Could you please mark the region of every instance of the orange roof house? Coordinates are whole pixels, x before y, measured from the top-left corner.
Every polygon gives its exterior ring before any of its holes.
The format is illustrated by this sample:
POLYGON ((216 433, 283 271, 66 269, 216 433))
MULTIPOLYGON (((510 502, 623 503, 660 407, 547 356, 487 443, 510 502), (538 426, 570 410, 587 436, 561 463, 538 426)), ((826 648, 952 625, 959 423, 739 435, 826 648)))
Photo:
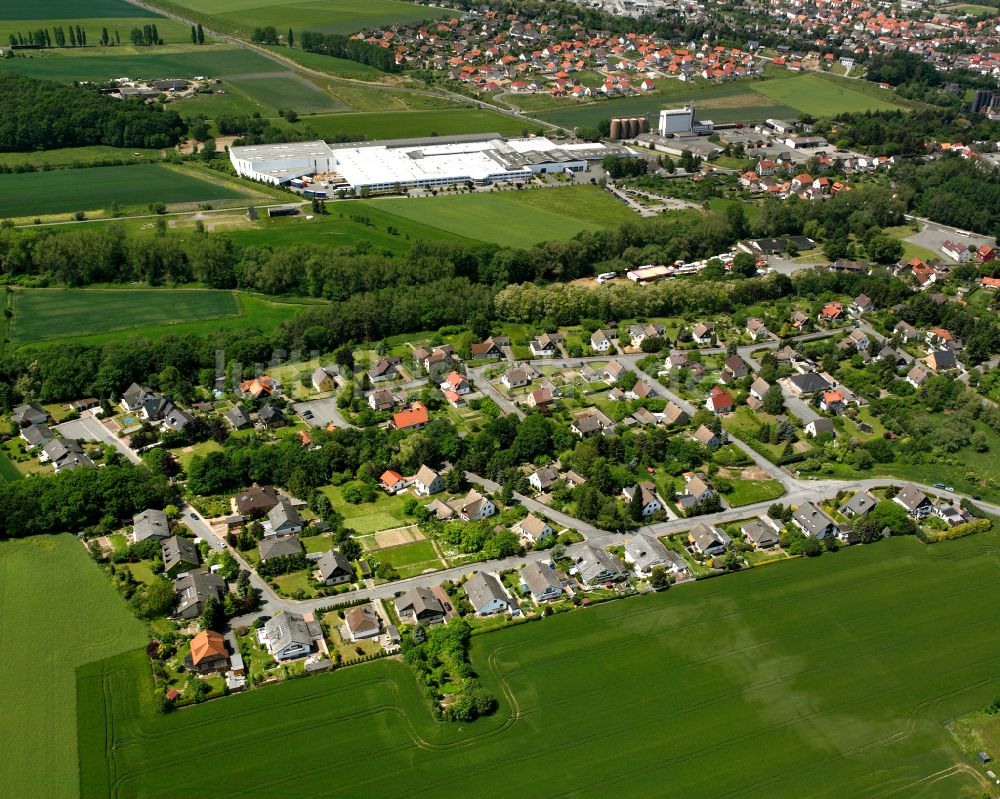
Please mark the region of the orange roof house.
POLYGON ((425 406, 418 401, 412 403, 409 409, 393 414, 391 425, 397 430, 418 429, 429 423, 429 415, 425 406))

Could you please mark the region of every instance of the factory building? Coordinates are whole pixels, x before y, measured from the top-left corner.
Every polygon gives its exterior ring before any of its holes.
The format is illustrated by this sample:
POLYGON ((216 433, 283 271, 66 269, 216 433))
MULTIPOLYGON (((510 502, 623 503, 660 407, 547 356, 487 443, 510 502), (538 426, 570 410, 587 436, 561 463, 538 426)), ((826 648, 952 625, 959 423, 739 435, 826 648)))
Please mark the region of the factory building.
POLYGON ((319 175, 332 190, 350 189, 375 193, 413 188, 436 188, 459 184, 488 185, 499 182, 522 182, 537 174, 586 171, 590 162, 599 161, 609 154, 630 154, 623 147, 598 143, 555 142, 545 137, 507 139, 495 133, 477 135, 395 140, 332 145, 316 142, 230 148, 231 162, 240 175, 281 185, 303 177, 319 175))

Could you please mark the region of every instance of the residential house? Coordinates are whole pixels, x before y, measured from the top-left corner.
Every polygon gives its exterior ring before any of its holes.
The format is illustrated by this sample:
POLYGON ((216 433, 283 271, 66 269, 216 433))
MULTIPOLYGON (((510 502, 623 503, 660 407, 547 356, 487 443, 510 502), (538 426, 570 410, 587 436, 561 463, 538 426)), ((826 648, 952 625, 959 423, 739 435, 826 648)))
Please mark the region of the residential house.
POLYGON ((446 392, 451 391, 460 395, 464 395, 471 392, 471 387, 466 377, 457 371, 452 371, 440 385, 441 390, 446 392))
POLYGON ((541 408, 545 408, 551 405, 554 400, 551 388, 540 388, 531 392, 527 398, 527 403, 530 407, 541 408))
POLYGON ((174 590, 178 596, 177 615, 183 618, 190 619, 201 616, 204 608, 204 603, 210 596, 221 602, 226 589, 226 582, 221 576, 205 568, 197 568, 189 571, 174 582, 174 590))
POLYGON ((256 518, 265 514, 278 504, 280 498, 273 486, 253 486, 235 497, 236 512, 247 518, 256 518))
POLYGON ((602 375, 603 379, 610 384, 615 384, 623 374, 628 371, 625 366, 615 359, 611 359, 605 366, 602 375))
POLYGON ((935 327, 928 330, 925 337, 925 341, 928 346, 946 348, 950 347, 954 345, 954 338, 951 332, 943 328, 935 327))
POLYGON ((553 484, 560 479, 560 473, 553 467, 548 465, 539 468, 530 474, 528 478, 529 484, 537 491, 541 493, 549 491, 553 484))
POLYGON ((25 442, 29 449, 45 445, 54 439, 55 435, 49 425, 42 423, 19 428, 19 435, 25 442))
POLYGON ((632 413, 631 418, 641 425, 656 425, 658 420, 655 414, 643 407, 639 407, 632 413))
POLYGON ((764 322, 759 318, 755 317, 751 317, 747 320, 746 327, 746 331, 752 340, 756 341, 769 336, 769 332, 764 322))
POLYGON ((476 572, 463 586, 465 594, 476 613, 481 616, 493 615, 506 612, 510 609, 510 598, 499 579, 493 573, 483 572, 476 572))
POLYGON ((932 511, 932 504, 929 498, 919 490, 911 487, 904 487, 892 500, 904 508, 910 516, 919 519, 926 517, 932 511))
POLYGON ((260 399, 271 396, 277 388, 277 382, 272 378, 266 375, 263 375, 256 378, 245 380, 240 383, 239 392, 243 397, 249 397, 255 399, 260 399))
POLYGON ((505 371, 501 378, 501 382, 509 391, 526 386, 533 380, 534 371, 529 368, 522 366, 514 366, 505 371))
POLYGON ((729 377, 723 382, 729 382, 734 379, 738 379, 746 376, 749 372, 747 365, 739 355, 735 354, 727 357, 724 364, 723 375, 728 374, 729 377))
POLYGON ((392 414, 391 426, 398 430, 414 430, 424 428, 429 422, 429 415, 426 407, 420 401, 416 401, 411 404, 409 409, 392 414))
POLYGON ((642 343, 648 338, 662 338, 665 334, 665 328, 661 325, 657 323, 651 323, 647 324, 638 324, 630 325, 628 329, 632 346, 636 348, 641 347, 642 343))
POLYGON ((533 356, 537 358, 548 357, 553 357, 559 353, 559 348, 564 336, 558 333, 547 333, 531 340, 529 344, 529 348, 533 356))
POLYGON ((809 317, 801 311, 797 310, 791 315, 791 324, 794 329, 801 330, 809 321, 809 317))
POLYGON ((456 515, 454 509, 444 502, 439 499, 433 501, 425 506, 429 512, 435 516, 439 520, 443 521, 451 519, 456 515))
POLYGON ((710 449, 717 449, 721 444, 719 437, 710 429, 704 425, 700 425, 698 429, 692 434, 692 438, 710 449))
POLYGON ((177 536, 171 536, 161 542, 161 554, 163 565, 163 573, 172 579, 176 578, 181 574, 198 567, 200 560, 198 547, 194 540, 177 536))
POLYGON ((404 477, 394 470, 389 469, 383 472, 380 477, 379 482, 381 487, 389 494, 396 494, 402 492, 412 484, 412 478, 408 478, 404 477))
POLYGON ((496 512, 496 507, 489 497, 483 495, 474 489, 471 489, 461 504, 458 511, 460 518, 464 521, 476 521, 493 516, 496 512))
POLYGON ((353 582, 355 576, 350 561, 340 552, 331 548, 318 560, 314 574, 317 580, 327 586, 340 585, 353 582))
POLYGON ((656 394, 653 388, 644 380, 639 380, 632 388, 624 392, 624 396, 628 400, 656 398, 656 394))
POLYGON ((25 428, 30 426, 48 423, 50 419, 48 412, 41 406, 37 403, 32 402, 17 406, 13 411, 11 415, 11 420, 14 425, 19 428, 25 428))
POLYGON ((344 612, 345 627, 352 642, 367 639, 378 636, 381 632, 381 618, 372 603, 352 608, 344 612))
POLYGON ((690 415, 673 401, 670 401, 664 409, 662 421, 665 426, 681 426, 686 424, 690 419, 690 415))
POLYGON ((86 468, 93 469, 97 468, 95 463, 85 454, 81 445, 74 440, 55 438, 45 444, 39 456, 39 462, 44 463, 51 463, 55 472, 68 471, 79 468, 86 468))
POLYGON ((315 369, 311 377, 311 381, 314 388, 317 392, 329 392, 334 390, 337 384, 336 382, 338 374, 336 366, 320 366, 315 369))
POLYGON ((541 518, 532 513, 522 520, 514 525, 513 530, 516 533, 522 538, 527 539, 533 544, 555 534, 553 528, 541 518))
POLYGON ((537 603, 556 600, 563 596, 564 592, 563 586, 556 574, 554 566, 538 561, 532 561, 523 566, 520 572, 520 584, 522 589, 529 592, 533 600, 537 603))
POLYGON ((321 624, 310 617, 309 621, 302 615, 280 610, 272 619, 265 623, 263 637, 268 652, 278 661, 296 659, 308 655, 323 635, 321 624))
POLYGON ((446 615, 446 611, 439 600, 429 588, 417 587, 406 592, 395 599, 394 606, 400 621, 405 624, 431 624, 443 621, 446 615))
POLYGON ((437 472, 426 465, 422 465, 412 479, 416 495, 429 496, 444 490, 445 486, 442 477, 437 472))
POLYGON ((866 516, 874 507, 877 504, 877 500, 865 490, 860 490, 855 493, 839 507, 838 511, 845 517, 851 517, 866 516))
POLYGON ((712 556, 721 554, 732 542, 731 538, 724 532, 711 525, 697 524, 689 531, 688 542, 699 554, 712 556))
POLYGON ((836 535, 838 531, 836 523, 826 512, 812 502, 805 502, 793 512, 793 519, 806 536, 812 537, 821 540, 830 535, 836 535))
POLYGON ((293 534, 285 536, 265 538, 260 541, 258 547, 261 562, 265 562, 270 559, 277 557, 287 557, 302 554, 303 548, 298 535, 293 534))
POLYGON ((636 573, 640 576, 648 576, 656 565, 668 568, 672 566, 667 549, 661 541, 654 536, 642 533, 637 533, 626 540, 624 550, 625 562, 632 565, 636 573))
POLYGON ((375 363, 368 371, 367 376, 372 383, 377 383, 395 380, 398 376, 397 366, 398 362, 388 358, 380 358, 375 363))
POLYGON ((915 364, 906 375, 905 381, 917 389, 920 389, 929 376, 929 374, 920 364, 915 364))
POLYGON ((840 302, 831 301, 824 306, 819 315, 820 321, 827 322, 834 322, 842 320, 845 314, 843 306, 840 302))
POLYGON ((859 352, 863 353, 867 351, 870 345, 870 340, 867 334, 859 328, 855 328, 838 343, 839 349, 846 349, 853 347, 859 352))
POLYGON ((162 541, 170 536, 169 524, 166 515, 162 510, 154 509, 148 509, 133 516, 132 542, 139 543, 148 539, 154 538, 162 541))
POLYGON ((686 483, 684 492, 677 495, 676 500, 683 510, 689 511, 715 496, 715 492, 707 482, 699 475, 689 472, 684 474, 686 483))
POLYGON ((600 353, 607 352, 613 348, 613 344, 611 338, 605 330, 597 330, 591 335, 590 344, 593 351, 600 353))
POLYGON ((919 338, 919 332, 915 327, 904 321, 900 321, 894 328, 894 334, 899 335, 904 342, 914 341, 919 338))
POLYGON ((770 384, 761 377, 757 377, 751 385, 749 391, 750 395, 758 400, 763 401, 764 396, 770 388, 770 384))
POLYGON ((852 302, 849 309, 852 316, 860 316, 873 310, 874 308, 874 303, 866 294, 862 293, 857 296, 852 302))
POLYGON ((946 240, 941 246, 941 252, 958 262, 963 263, 969 261, 972 255, 967 245, 954 242, 950 240, 946 240))
POLYGON ((632 486, 626 486, 622 493, 629 502, 633 501, 638 492, 642 507, 642 515, 644 518, 650 516, 659 511, 664 510, 665 506, 658 496, 656 490, 654 483, 648 481, 632 486))
POLYGON ((367 402, 370 408, 375 411, 380 412, 391 411, 396 405, 396 398, 392 391, 386 388, 380 388, 374 390, 368 395, 367 402))
POLYGON ((941 349, 932 352, 922 360, 933 370, 937 372, 958 368, 958 363, 953 351, 949 349, 941 349))
POLYGON ((491 336, 480 343, 470 345, 470 353, 473 360, 498 360, 502 358, 504 354, 501 344, 491 336))
POLYGON ((230 666, 230 658, 226 646, 224 637, 221 633, 211 630, 202 630, 191 639, 189 653, 185 658, 185 667, 190 671, 201 675, 228 670, 230 666))
POLYGON ((801 374, 796 374, 782 380, 790 394, 795 397, 801 397, 811 395, 831 388, 830 383, 817 372, 808 372, 801 374))
POLYGON ((590 436, 613 428, 613 423, 606 415, 599 411, 595 410, 594 411, 586 412, 576 417, 570 425, 570 430, 580 437, 585 438, 590 436))
POLYGON ((807 435, 814 437, 825 433, 829 433, 835 436, 836 432, 833 423, 829 418, 817 416, 806 423, 803 428, 807 435))
POLYGON ((711 344, 715 336, 716 326, 714 322, 699 322, 692 327, 691 333, 693 341, 700 345, 711 344))
POLYGON ((302 518, 289 501, 282 499, 267 513, 267 520, 264 526, 266 536, 282 536, 300 532, 304 526, 302 518))
POLYGON ((970 521, 972 517, 966 511, 956 504, 946 503, 942 503, 933 506, 933 514, 944 521, 950 526, 954 526, 960 524, 970 521))
POLYGON ((724 414, 733 412, 734 408, 734 401, 731 395, 720 386, 713 386, 710 391, 704 406, 716 414, 724 414))
POLYGON ((845 406, 843 393, 838 389, 831 389, 822 392, 819 403, 820 409, 829 413, 836 414, 841 412, 845 406))
POLYGON ((268 429, 272 429, 287 426, 288 420, 283 410, 267 402, 261 409, 258 414, 258 419, 262 426, 268 429))
POLYGON ((242 407, 237 406, 223 415, 228 423, 233 430, 239 430, 246 429, 252 426, 252 422, 249 416, 242 407))
POLYGON ((742 524, 740 528, 747 542, 753 545, 755 549, 767 549, 778 545, 779 531, 771 520, 766 518, 757 518, 742 524))
POLYGON ((575 564, 575 569, 578 579, 586 586, 593 586, 625 580, 627 576, 626 570, 621 562, 606 551, 590 544, 585 543, 573 548, 567 555, 575 564))

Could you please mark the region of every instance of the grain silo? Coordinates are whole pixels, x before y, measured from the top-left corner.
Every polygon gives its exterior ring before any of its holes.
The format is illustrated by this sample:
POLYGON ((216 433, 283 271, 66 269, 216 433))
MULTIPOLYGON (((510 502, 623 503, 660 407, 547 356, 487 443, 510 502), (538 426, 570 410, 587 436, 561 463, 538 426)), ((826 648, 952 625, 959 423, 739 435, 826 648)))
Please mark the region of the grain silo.
POLYGON ((615 118, 610 121, 610 133, 609 138, 612 140, 618 140, 622 138, 622 127, 620 119, 615 118))
POLYGON ((648 120, 645 116, 640 118, 639 119, 639 133, 644 134, 649 132, 649 124, 648 120))
POLYGON ((637 136, 639 132, 639 126, 638 119, 633 117, 628 120, 629 138, 633 138, 637 136))

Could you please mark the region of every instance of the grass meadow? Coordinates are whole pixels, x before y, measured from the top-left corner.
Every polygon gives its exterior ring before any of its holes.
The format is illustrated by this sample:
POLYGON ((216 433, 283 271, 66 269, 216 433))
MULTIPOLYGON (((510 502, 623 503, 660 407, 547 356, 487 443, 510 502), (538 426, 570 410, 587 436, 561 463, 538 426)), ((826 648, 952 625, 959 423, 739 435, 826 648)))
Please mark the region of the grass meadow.
POLYGON ((407 495, 388 495, 380 491, 375 501, 355 504, 344 501, 339 486, 328 486, 321 489, 330 499, 335 510, 344 516, 346 526, 363 535, 413 524, 414 519, 405 515, 402 509, 407 495))
POLYGON ((0 174, 0 217, 26 217, 82 211, 106 210, 114 201, 123 206, 145 205, 154 202, 181 203, 237 199, 248 195, 228 184, 202 179, 191 172, 156 164, 137 164, 125 166, 95 167, 25 173, 0 174))
POLYGON ((101 344, 122 339, 123 333, 149 339, 157 339, 167 335, 204 334, 217 330, 273 329, 315 301, 275 300, 244 293, 202 289, 20 289, 15 299, 10 339, 17 345, 36 344, 51 346, 68 343, 101 344))
POLYGON ((42 19, 57 23, 84 19, 121 17, 142 18, 158 17, 155 12, 135 6, 123 0, 89 0, 85 3, 75 0, 36 0, 30 3, 5 2, 0 16, 4 19, 15 20, 27 20, 42 19))
POLYGON ((266 75, 262 77, 250 76, 231 78, 226 82, 230 85, 234 86, 264 107, 278 109, 293 109, 300 114, 308 114, 346 110, 347 107, 314 84, 291 73, 291 72, 266 75))
POLYGON ((634 219, 635 215, 608 193, 594 186, 569 186, 548 189, 453 195, 408 199, 390 199, 363 201, 367 205, 419 223, 459 235, 494 243, 525 247, 544 241, 571 237, 584 230, 596 230, 634 219))
POLYGON ((816 116, 837 114, 847 112, 862 112, 900 109, 902 105, 894 101, 895 94, 890 90, 884 90, 860 80, 839 79, 825 75, 812 73, 785 78, 778 78, 755 83, 754 91, 775 101, 795 107, 801 112, 816 116))
POLYGON ((6 721, 0 730, 0 779, 5 796, 43 796, 49 799, 74 799, 81 794, 78 782, 76 667, 142 646, 146 640, 145 631, 75 539, 66 535, 0 542, 0 616, 3 620, 4 655, 0 660, 0 679, 5 687, 0 693, 0 712, 6 721))
POLYGON ((302 795, 326 791, 333 779, 344 796, 467 798, 473 779, 477 798, 525 795, 637 797, 670 794, 689 798, 805 796, 827 799, 856 796, 958 799, 984 796, 989 787, 941 723, 984 706, 996 696, 1000 649, 1000 606, 985 600, 1000 588, 1000 545, 993 534, 928 546, 908 537, 776 565, 505 629, 473 639, 472 665, 501 702, 497 714, 467 726, 434 722, 409 670, 401 661, 386 660, 262 689, 165 716, 151 714, 139 698, 149 677, 139 652, 80 670, 80 746, 84 797, 168 797, 199 793, 209 772, 216 796, 286 796, 290 778, 302 795))
MULTIPOLYGON (((7 44, 9 34, 21 33, 27 37, 28 32, 47 28, 51 37, 55 26, 62 26, 68 35, 68 24, 79 25, 86 34, 88 46, 96 45, 100 40, 103 28, 107 28, 112 39, 118 33, 122 42, 130 44, 130 32, 135 28, 141 28, 147 24, 156 24, 158 36, 167 44, 191 44, 190 27, 163 17, 146 16, 145 10, 124 3, 124 12, 112 17, 99 17, 81 16, 79 10, 64 17, 51 18, 41 17, 22 19, 9 17, 4 11, 0 11, 0 43, 7 44)), ((71 47, 68 52, 74 52, 71 47)))
POLYGON ((30 164, 40 169, 46 166, 55 167, 78 167, 109 160, 136 161, 153 161, 162 159, 163 151, 157 149, 127 148, 94 145, 82 147, 60 148, 51 150, 24 152, 0 152, 0 164, 7 165, 30 164))

